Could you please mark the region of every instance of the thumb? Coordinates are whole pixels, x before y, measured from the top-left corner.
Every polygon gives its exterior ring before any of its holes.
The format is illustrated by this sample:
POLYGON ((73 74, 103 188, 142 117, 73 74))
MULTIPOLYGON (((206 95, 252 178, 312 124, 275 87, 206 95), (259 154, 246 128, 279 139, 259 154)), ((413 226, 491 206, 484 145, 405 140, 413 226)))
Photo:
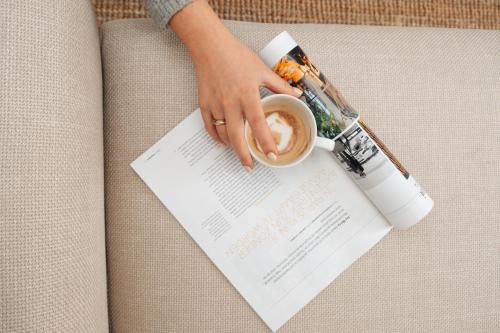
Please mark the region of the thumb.
POLYGON ((291 95, 295 97, 299 97, 302 95, 302 91, 296 87, 292 87, 288 82, 270 70, 267 76, 263 83, 264 83, 265 87, 274 92, 274 93, 278 93, 291 95))

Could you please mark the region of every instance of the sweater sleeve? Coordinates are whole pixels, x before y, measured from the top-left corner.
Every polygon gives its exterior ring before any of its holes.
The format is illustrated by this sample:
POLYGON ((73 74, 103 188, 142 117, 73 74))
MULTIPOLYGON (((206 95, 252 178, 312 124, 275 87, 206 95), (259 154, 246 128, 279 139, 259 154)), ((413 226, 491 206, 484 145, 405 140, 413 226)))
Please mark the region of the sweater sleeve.
POLYGON ((167 29, 169 20, 171 19, 171 17, 185 6, 192 2, 194 0, 145 0, 145 5, 154 21, 163 29, 167 29))

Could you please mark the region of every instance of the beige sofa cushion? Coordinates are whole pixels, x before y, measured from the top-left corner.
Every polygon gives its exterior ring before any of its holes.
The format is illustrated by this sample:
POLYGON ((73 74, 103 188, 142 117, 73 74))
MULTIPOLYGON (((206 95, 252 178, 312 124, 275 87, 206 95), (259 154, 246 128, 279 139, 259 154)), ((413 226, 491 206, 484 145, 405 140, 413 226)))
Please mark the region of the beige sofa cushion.
MULTIPOLYGON (((499 151, 500 31, 494 31, 316 25, 269 25, 227 22, 231 30, 256 51, 284 28, 292 34, 316 64, 337 86, 407 166, 435 200, 435 209, 425 221, 406 232, 394 232, 356 263, 283 327, 282 332, 489 332, 499 331, 500 304, 499 151)), ((109 22, 102 28, 105 93, 105 124, 107 235, 111 326, 117 332, 266 332, 267 328, 163 206, 134 173, 128 164, 197 107, 195 76, 186 51, 172 33, 157 30, 148 19, 109 22)))
POLYGON ((101 68, 98 33, 91 5, 88 1, 33 1, 1 0, 0 5, 0 332, 108 332, 104 229, 104 209, 102 135, 102 99, 101 68))

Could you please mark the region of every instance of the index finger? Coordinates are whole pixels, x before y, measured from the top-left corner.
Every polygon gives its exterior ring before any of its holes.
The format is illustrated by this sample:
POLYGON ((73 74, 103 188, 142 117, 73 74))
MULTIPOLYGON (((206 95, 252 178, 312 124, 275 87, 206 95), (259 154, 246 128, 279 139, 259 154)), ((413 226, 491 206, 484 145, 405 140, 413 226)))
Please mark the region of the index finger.
POLYGON ((242 102, 245 115, 254 136, 258 142, 262 150, 269 160, 273 161, 277 159, 277 149, 275 141, 273 137, 265 116, 258 91, 248 96, 242 102))

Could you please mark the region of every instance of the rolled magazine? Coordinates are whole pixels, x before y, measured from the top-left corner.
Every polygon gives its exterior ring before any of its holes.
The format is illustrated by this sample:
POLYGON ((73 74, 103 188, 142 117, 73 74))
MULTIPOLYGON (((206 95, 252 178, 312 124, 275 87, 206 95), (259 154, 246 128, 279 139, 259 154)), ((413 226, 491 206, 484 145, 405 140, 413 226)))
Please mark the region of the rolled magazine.
POLYGON ((318 135, 335 141, 335 146, 332 153, 337 161, 366 195, 393 226, 400 229, 406 229, 419 222, 429 213, 433 206, 433 201, 415 180, 359 116, 358 112, 354 110, 322 73, 313 65, 309 58, 290 35, 285 31, 274 38, 260 53, 261 58, 273 71, 303 92, 301 98, 309 107, 313 113, 317 122, 318 135))

